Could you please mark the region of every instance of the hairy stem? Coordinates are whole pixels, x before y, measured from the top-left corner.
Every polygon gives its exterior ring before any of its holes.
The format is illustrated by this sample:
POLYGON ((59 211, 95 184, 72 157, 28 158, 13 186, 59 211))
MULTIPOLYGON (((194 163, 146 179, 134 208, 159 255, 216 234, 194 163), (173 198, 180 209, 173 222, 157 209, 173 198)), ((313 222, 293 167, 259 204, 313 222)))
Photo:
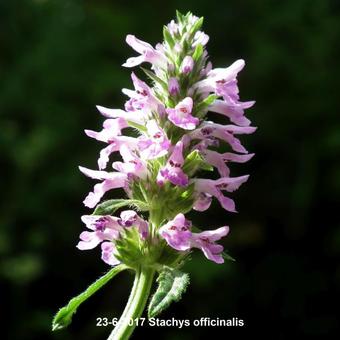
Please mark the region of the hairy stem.
POLYGON ((155 270, 149 267, 141 267, 136 270, 135 277, 132 289, 126 306, 116 326, 108 338, 108 340, 126 340, 130 337, 140 318, 142 314, 149 296, 151 287, 152 286, 155 270))

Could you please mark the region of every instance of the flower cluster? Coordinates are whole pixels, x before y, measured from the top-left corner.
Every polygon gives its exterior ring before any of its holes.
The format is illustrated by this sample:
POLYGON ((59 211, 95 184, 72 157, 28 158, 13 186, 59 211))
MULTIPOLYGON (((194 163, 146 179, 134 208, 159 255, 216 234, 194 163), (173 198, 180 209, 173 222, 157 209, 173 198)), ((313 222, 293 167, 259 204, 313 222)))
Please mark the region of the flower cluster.
POLYGON ((252 157, 236 136, 253 133, 256 128, 250 126, 250 121, 244 116, 244 110, 252 106, 254 101, 240 102, 237 76, 245 64, 242 59, 225 68, 213 68, 205 47, 210 37, 200 30, 203 20, 189 13, 164 27, 164 41, 154 47, 132 35, 127 36, 126 41, 139 55, 129 58, 123 65, 129 68, 145 63, 151 64, 151 70, 142 69, 152 81, 152 86, 138 78, 135 72, 131 74, 134 89, 121 90, 128 98, 123 109, 113 109, 97 106, 99 111, 105 118, 102 131, 84 130, 88 136, 106 144, 100 152, 97 171, 80 167, 81 172, 98 181, 83 203, 90 208, 97 207, 92 215, 83 216, 82 220, 91 231, 81 232, 78 248, 82 250, 94 248, 101 243, 103 261, 111 265, 121 262, 131 264, 146 260, 168 264, 170 260, 188 253, 193 248, 200 248, 207 258, 217 263, 223 263, 223 247, 215 242, 228 234, 229 228, 225 226, 214 230, 197 232, 184 215, 191 210, 206 211, 215 197, 226 211, 236 212, 234 201, 226 194, 234 191, 247 181, 248 176, 230 177, 229 162, 244 163, 252 157), (121 187, 127 195, 127 200, 113 200, 100 203, 107 191, 121 187), (131 205, 148 217, 148 222, 132 210, 121 211, 120 217, 112 216, 113 211, 125 205, 131 205), (209 111, 223 116, 218 121, 226 119, 226 124, 215 123, 207 117, 209 111), (214 171, 215 179, 200 178, 205 171, 214 171), (119 152, 121 160, 110 163, 110 155, 119 152))

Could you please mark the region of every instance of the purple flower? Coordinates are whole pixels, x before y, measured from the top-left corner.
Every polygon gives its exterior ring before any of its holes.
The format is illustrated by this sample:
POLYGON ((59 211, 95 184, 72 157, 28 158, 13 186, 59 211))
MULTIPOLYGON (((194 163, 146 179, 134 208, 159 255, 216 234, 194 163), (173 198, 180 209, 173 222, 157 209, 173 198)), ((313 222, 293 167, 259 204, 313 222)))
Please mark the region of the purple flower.
MULTIPOLYGON (((148 119, 148 114, 142 110, 140 110, 136 115, 136 111, 126 111, 119 109, 112 109, 106 108, 98 105, 96 106, 99 112, 104 116, 110 118, 122 118, 126 120, 126 121, 130 121, 135 123, 142 124, 148 119)), ((130 90, 126 90, 125 92, 128 91, 135 92, 130 90)))
POLYGON ((175 249, 180 251, 184 251, 190 249, 191 245, 190 246, 190 241, 192 233, 191 234, 190 228, 191 224, 190 221, 186 220, 184 214, 180 213, 172 220, 160 228, 159 232, 161 236, 165 239, 169 246, 175 249))
POLYGON ((198 31, 195 33, 194 40, 194 41, 192 45, 194 47, 198 45, 199 44, 203 46, 205 46, 209 40, 209 36, 203 32, 202 31, 198 31))
POLYGON ((190 133, 190 137, 193 139, 204 139, 212 137, 220 139, 226 141, 231 147, 234 151, 242 153, 247 153, 247 151, 242 145, 240 141, 233 134, 248 134, 252 133, 257 129, 254 127, 239 127, 232 125, 226 125, 216 124, 212 122, 206 121, 208 122, 203 123, 200 128, 190 133))
POLYGON ((182 74, 189 74, 192 70, 194 66, 194 61, 192 57, 191 56, 187 56, 183 59, 180 70, 182 74))
POLYGON ((127 146, 130 150, 136 150, 137 148, 138 143, 138 139, 136 138, 125 136, 118 136, 120 137, 113 138, 109 141, 109 145, 100 151, 100 155, 98 159, 98 163, 99 169, 105 169, 109 160, 109 156, 114 152, 119 151, 121 147, 123 144, 127 146))
POLYGON ((134 112, 143 111, 142 115, 147 121, 147 116, 151 110, 158 110, 159 107, 163 105, 153 94, 151 89, 146 83, 142 81, 132 72, 131 76, 135 89, 135 91, 124 89, 121 91, 125 94, 130 97, 130 100, 126 102, 125 107, 126 111, 130 112, 130 111, 134 112))
MULTIPOLYGON (((99 171, 80 167, 80 172, 99 181, 83 201, 86 206, 94 209, 108 190, 122 187, 129 200, 122 205, 133 202, 140 207, 145 206, 149 209, 150 231, 149 222, 132 210, 121 211, 120 217, 104 216, 83 216, 83 220, 89 230, 82 232, 77 247, 81 249, 91 249, 101 244, 103 261, 111 265, 119 263, 118 258, 128 266, 139 256, 145 255, 144 249, 150 248, 150 254, 157 253, 164 260, 163 264, 170 265, 175 262, 175 257, 166 262, 166 253, 162 253, 165 244, 181 252, 196 248, 201 249, 207 258, 217 263, 223 263, 222 246, 216 242, 229 233, 227 226, 194 234, 190 223, 181 212, 162 226, 159 222, 174 215, 173 212, 186 211, 193 205, 193 210, 204 211, 210 207, 213 197, 217 199, 225 210, 235 212, 235 204, 226 192, 234 192, 249 176, 230 177, 229 162, 244 163, 252 157, 241 143, 237 135, 253 133, 256 129, 245 116, 244 111, 253 105, 254 101, 240 102, 237 76, 246 63, 241 59, 226 68, 213 68, 205 47, 209 39, 208 35, 198 30, 203 21, 190 13, 183 15, 178 13, 178 22, 171 21, 164 29, 164 41, 154 47, 132 35, 127 35, 126 41, 139 55, 128 59, 123 66, 132 67, 145 62, 150 63, 152 72, 145 71, 154 84, 150 86, 132 73, 133 87, 121 90, 127 97, 123 110, 96 106, 105 119, 101 131, 84 130, 88 136, 107 144, 100 152, 98 163, 99 171), (228 118, 232 123, 225 125, 214 123, 206 118, 210 110, 228 118), (210 170, 214 166, 221 177, 215 180, 196 177, 199 170, 210 170), (109 163, 111 154, 119 151, 121 157, 109 163), (226 144, 229 152, 220 153, 215 149, 226 144), (125 133, 127 128, 135 133, 132 137, 125 133), (110 164, 113 171, 103 171, 110 164)), ((153 256, 146 263, 153 261, 153 256)))
POLYGON ((114 252, 116 248, 113 242, 104 242, 101 244, 102 256, 101 254, 101 259, 106 263, 112 266, 114 266, 120 263, 120 261, 115 258, 114 253, 114 252))
POLYGON ((164 55, 159 51, 153 48, 150 44, 145 42, 138 39, 132 35, 127 35, 126 42, 137 52, 141 54, 140 56, 136 57, 129 58, 122 66, 129 67, 133 67, 138 65, 144 62, 148 62, 152 64, 157 67, 166 67, 166 59, 164 55))
POLYGON ((191 240, 191 246, 197 248, 201 249, 206 257, 212 261, 219 264, 224 263, 224 260, 222 256, 223 246, 214 243, 219 240, 223 237, 227 235, 229 231, 229 227, 225 226, 217 229, 216 230, 204 231, 200 233, 193 233, 191 240))
POLYGON ((139 139, 138 145, 142 158, 146 160, 154 159, 166 155, 171 144, 166 135, 164 131, 160 128, 155 120, 149 120, 146 125, 148 134, 151 137, 141 136, 139 139))
POLYGON ((223 246, 214 243, 229 233, 229 227, 225 226, 215 230, 205 231, 198 233, 191 233, 191 222, 186 219, 184 215, 180 212, 175 218, 164 225, 160 228, 159 233, 169 246, 179 251, 186 251, 192 248, 197 248, 201 249, 207 258, 217 263, 223 263, 224 261, 221 253, 223 252, 223 246))
POLYGON ((118 162, 120 161, 113 162, 112 167, 116 170, 123 173, 133 175, 142 179, 145 179, 147 175, 147 169, 145 163, 138 157, 129 148, 126 144, 122 144, 119 150, 124 162, 118 162))
POLYGON ((196 199, 193 206, 193 209, 197 211, 203 211, 207 210, 210 206, 212 201, 212 195, 209 194, 204 192, 199 192, 196 197, 196 199))
POLYGON ((175 35, 179 33, 179 25, 173 20, 171 20, 171 21, 167 26, 169 30, 169 32, 173 35, 175 35))
POLYGON ((172 153, 167 162, 166 166, 159 171, 157 178, 157 184, 162 185, 166 179, 175 185, 184 186, 188 185, 188 177, 181 168, 184 163, 184 159, 182 154, 183 152, 183 141, 178 141, 175 146, 172 153))
POLYGON ((243 126, 246 126, 250 124, 249 120, 244 117, 244 109, 251 107, 255 103, 254 101, 242 102, 239 101, 239 91, 236 78, 239 71, 241 71, 245 64, 241 59, 234 62, 232 65, 227 68, 218 68, 210 70, 206 79, 200 81, 194 85, 194 88, 203 93, 215 92, 215 94, 224 98, 224 101, 216 100, 209 108, 210 110, 224 115, 230 118, 233 123, 243 126))
POLYGON ((178 103, 174 109, 170 108, 165 110, 168 114, 168 119, 175 125, 184 129, 189 130, 193 130, 199 123, 199 119, 191 115, 192 110, 193 106, 193 101, 191 97, 187 97, 178 103))
POLYGON ((94 186, 94 190, 88 194, 84 201, 85 206, 91 208, 95 207, 102 197, 106 192, 112 189, 119 188, 123 188, 126 184, 127 179, 127 175, 122 173, 116 172, 97 171, 88 169, 80 166, 79 169, 82 173, 91 178, 96 179, 103 180, 103 182, 99 183, 94 186))
POLYGON ((248 154, 240 155, 232 153, 225 153, 221 154, 215 151, 211 150, 203 150, 202 154, 206 162, 217 168, 218 171, 221 177, 225 177, 229 176, 230 171, 225 162, 230 161, 240 163, 244 163, 251 159, 254 155, 255 154, 248 154))
POLYGON ((170 77, 168 83, 168 89, 171 96, 174 96, 178 94, 179 92, 179 85, 178 81, 176 77, 170 77))
POLYGON ((203 211, 202 207, 207 207, 208 209, 209 205, 202 205, 202 199, 200 196, 201 193, 207 194, 213 196, 217 198, 224 209, 231 212, 236 212, 235 208, 235 204, 233 200, 223 195, 222 191, 232 192, 238 189, 239 186, 248 180, 248 175, 242 176, 233 178, 227 177, 223 177, 217 180, 203 179, 194 179, 193 181, 195 184, 195 190, 198 195, 197 200, 194 205, 194 209, 199 211, 203 211))
POLYGON ((98 132, 91 130, 85 130, 86 135, 97 140, 102 141, 108 143, 111 139, 121 135, 122 128, 123 129, 128 127, 127 121, 123 118, 116 118, 114 119, 106 119, 103 124, 103 129, 99 132, 98 132))
POLYGON ((227 103, 227 102, 220 100, 215 100, 214 103, 209 106, 209 110, 223 115, 228 117, 231 121, 232 122, 240 126, 249 126, 250 124, 250 120, 245 117, 244 114, 244 109, 250 108, 250 107, 254 105, 255 101, 250 101, 236 104, 232 106, 227 103))
POLYGON ((123 211, 120 216, 121 217, 119 221, 118 222, 120 225, 128 228, 132 226, 136 226, 142 239, 146 239, 148 235, 148 223, 138 215, 135 211, 131 210, 126 210, 128 211, 123 211))
POLYGON ((244 60, 241 59, 236 61, 230 66, 226 68, 216 68, 211 70, 208 74, 207 78, 196 83, 194 87, 200 92, 215 92, 219 95, 223 95, 224 91, 223 90, 224 87, 232 82, 236 79, 238 72, 242 70, 245 64, 244 60))
POLYGON ((109 216, 84 215, 81 219, 85 223, 87 228, 93 231, 86 231, 82 232, 80 235, 81 242, 80 240, 76 247, 81 250, 86 250, 95 248, 98 244, 105 240, 111 241, 119 237, 119 231, 121 228, 118 223, 116 218, 109 216))

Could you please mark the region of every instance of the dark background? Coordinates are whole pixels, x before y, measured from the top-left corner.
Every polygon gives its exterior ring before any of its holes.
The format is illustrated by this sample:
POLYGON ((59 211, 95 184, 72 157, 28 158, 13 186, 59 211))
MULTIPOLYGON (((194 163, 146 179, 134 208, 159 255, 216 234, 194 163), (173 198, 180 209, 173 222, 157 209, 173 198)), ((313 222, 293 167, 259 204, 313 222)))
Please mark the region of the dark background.
MULTIPOLYGON (((224 338, 243 335, 287 339, 294 335, 304 338, 334 339, 339 328, 334 308, 338 306, 340 275, 339 257, 340 249, 339 197, 340 185, 339 59, 340 1, 317 0, 255 1, 181 1, 142 1, 0 0, 0 167, 1 171, 0 226, 0 286, 2 318, 6 326, 1 332, 1 339, 105 339, 111 329, 95 326, 97 317, 118 317, 127 298, 131 277, 126 273, 121 274, 79 309, 71 326, 66 330, 51 334, 50 327, 53 313, 108 269, 100 259, 99 249, 82 253, 75 248, 82 225, 79 217, 88 211, 81 202, 94 183, 78 172, 77 165, 95 167, 100 144, 86 137, 83 132, 84 128, 99 129, 103 120, 95 109, 95 104, 121 108, 126 97, 119 90, 130 86, 130 71, 120 66, 129 56, 137 55, 125 43, 126 34, 131 33, 153 44, 161 40, 162 25, 174 18, 175 9, 205 17, 204 31, 211 36, 208 49, 215 67, 227 66, 238 58, 244 58, 248 64, 239 77, 242 100, 256 99, 256 105, 247 115, 259 129, 255 134, 242 139, 256 157, 247 164, 232 167, 234 175, 250 173, 250 181, 234 194, 239 214, 228 214, 216 203, 206 213, 195 213, 190 216, 208 228, 229 224, 232 232, 223 243, 238 262, 219 265, 207 261, 199 251, 185 267, 191 276, 191 284, 183 299, 163 314, 163 318, 192 319, 204 316, 224 318, 238 317, 245 320, 246 327, 221 329, 224 338)), ((166 339, 201 339, 218 334, 216 328, 153 328, 136 330, 135 339, 150 335, 166 339)))

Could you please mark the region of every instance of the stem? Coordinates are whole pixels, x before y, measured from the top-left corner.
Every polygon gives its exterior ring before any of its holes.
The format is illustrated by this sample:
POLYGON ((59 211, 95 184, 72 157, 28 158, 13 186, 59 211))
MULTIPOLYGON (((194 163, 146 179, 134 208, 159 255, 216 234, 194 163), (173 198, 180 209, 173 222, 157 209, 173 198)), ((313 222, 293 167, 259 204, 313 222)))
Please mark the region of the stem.
POLYGON ((141 267, 136 270, 135 278, 132 289, 126 306, 116 326, 110 335, 107 340, 127 340, 130 336, 137 325, 142 314, 149 296, 151 287, 152 286, 155 270, 149 267, 141 267))

